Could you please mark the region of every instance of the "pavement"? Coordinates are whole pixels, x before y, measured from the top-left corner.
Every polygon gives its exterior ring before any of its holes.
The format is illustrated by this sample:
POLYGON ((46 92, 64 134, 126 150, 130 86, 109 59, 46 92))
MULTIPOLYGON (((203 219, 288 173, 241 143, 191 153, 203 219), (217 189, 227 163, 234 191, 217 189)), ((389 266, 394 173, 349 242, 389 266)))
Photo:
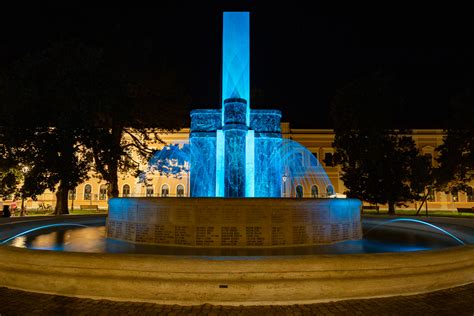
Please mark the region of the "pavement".
POLYGON ((195 306, 163 305, 135 302, 121 302, 106 300, 96 300, 27 292, 0 287, 0 316, 13 315, 418 315, 453 315, 460 316, 465 315, 474 316, 474 282, 467 285, 423 294, 370 299, 358 299, 324 303, 277 306, 224 306, 207 304, 195 306))

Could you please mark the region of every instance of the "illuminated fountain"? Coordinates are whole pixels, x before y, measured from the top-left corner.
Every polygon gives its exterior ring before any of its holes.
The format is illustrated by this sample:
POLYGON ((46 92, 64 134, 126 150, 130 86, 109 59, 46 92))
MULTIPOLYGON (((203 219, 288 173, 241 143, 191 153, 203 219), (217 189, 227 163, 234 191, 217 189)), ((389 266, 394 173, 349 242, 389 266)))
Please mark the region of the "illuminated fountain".
POLYGON ((332 187, 326 174, 314 157, 302 146, 290 140, 283 140, 280 127, 281 112, 277 110, 251 110, 249 94, 249 12, 225 12, 224 17, 223 42, 222 108, 191 111, 190 145, 184 150, 163 153, 174 155, 171 159, 190 161, 190 199, 142 198, 113 199, 109 201, 108 237, 131 242, 199 247, 275 247, 322 244, 361 238, 360 211, 360 201, 352 199, 281 199, 286 188, 282 183, 283 175, 294 181, 311 181, 311 185, 324 189, 332 187), (314 159, 307 163, 305 156, 314 159))
POLYGON ((360 201, 351 199, 317 198, 281 198, 296 195, 286 187, 312 187, 311 196, 331 195, 334 190, 326 174, 314 156, 298 143, 282 138, 280 130, 280 112, 275 110, 251 110, 249 102, 249 13, 224 13, 224 28, 222 109, 196 110, 191 113, 192 120, 189 146, 169 146, 158 153, 150 163, 152 169, 165 159, 190 166, 191 198, 123 198, 110 200, 108 217, 98 215, 30 218, 0 224, 0 286, 37 292, 73 296, 120 300, 146 301, 164 304, 272 305, 411 294, 427 292, 474 282, 474 222, 462 219, 430 218, 428 222, 411 219, 364 218, 364 237, 361 232, 360 201))

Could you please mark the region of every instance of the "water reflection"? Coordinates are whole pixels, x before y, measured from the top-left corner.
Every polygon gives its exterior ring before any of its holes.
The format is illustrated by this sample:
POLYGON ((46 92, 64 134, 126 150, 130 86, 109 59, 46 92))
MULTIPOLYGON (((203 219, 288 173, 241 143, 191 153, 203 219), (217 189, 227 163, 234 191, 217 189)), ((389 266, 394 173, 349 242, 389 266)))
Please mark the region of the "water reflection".
POLYGON ((43 231, 36 234, 31 234, 18 237, 5 244, 17 247, 41 250, 69 251, 74 252, 98 252, 96 253, 106 252, 105 226, 101 226, 95 227, 66 229, 62 228, 55 228, 55 231, 43 231))
MULTIPOLYGON (((411 223, 399 223, 380 226, 381 220, 364 220, 363 224, 364 238, 360 240, 352 240, 328 245, 258 249, 229 249, 207 248, 193 248, 136 244, 105 238, 106 234, 105 226, 95 226, 84 228, 80 227, 53 227, 18 237, 6 243, 8 245, 25 248, 61 251, 101 253, 137 253, 146 254, 204 256, 219 260, 232 257, 243 259, 253 258, 258 260, 258 256, 279 256, 325 254, 345 254, 417 251, 457 246, 460 244, 449 236, 425 229, 418 229, 411 223)), ((474 228, 456 228, 456 225, 450 225, 449 229, 466 237, 471 236, 466 241, 473 241, 474 228)))
POLYGON ((16 247, 23 248, 27 248, 26 243, 26 236, 22 236, 18 237, 13 240, 12 241, 10 245, 16 247))

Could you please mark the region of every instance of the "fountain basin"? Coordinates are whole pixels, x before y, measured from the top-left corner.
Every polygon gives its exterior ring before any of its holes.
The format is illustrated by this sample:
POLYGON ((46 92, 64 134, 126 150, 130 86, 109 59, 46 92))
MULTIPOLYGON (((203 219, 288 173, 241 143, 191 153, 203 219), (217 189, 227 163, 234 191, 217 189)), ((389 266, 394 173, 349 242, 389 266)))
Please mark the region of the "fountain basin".
MULTIPOLYGON (((173 255, 125 253, 99 253, 37 250, 0 245, 0 286, 35 292, 101 299, 153 302, 163 304, 195 305, 204 303, 230 305, 265 305, 307 303, 356 298, 417 294, 457 286, 474 282, 474 257, 473 232, 474 222, 470 220, 440 218, 433 221, 471 243, 463 246, 449 246, 443 249, 389 253, 376 253, 308 255, 252 256, 173 255)), ((22 230, 59 224, 104 225, 104 216, 64 216, 47 218, 27 218, 14 222, 0 225, 0 239, 5 239, 22 230)), ((398 222, 382 225, 387 219, 368 218, 370 226, 363 228, 367 231, 385 233, 389 224, 391 230, 399 227, 405 232, 414 223, 398 222)), ((436 233, 429 238, 452 238, 436 233)), ((415 230, 430 228, 425 225, 419 225, 415 230)))
POLYGON ((304 246, 332 243, 361 238, 360 201, 353 199, 291 199, 269 198, 118 198, 109 200, 109 215, 107 223, 107 237, 131 242, 190 247, 249 248, 304 246))

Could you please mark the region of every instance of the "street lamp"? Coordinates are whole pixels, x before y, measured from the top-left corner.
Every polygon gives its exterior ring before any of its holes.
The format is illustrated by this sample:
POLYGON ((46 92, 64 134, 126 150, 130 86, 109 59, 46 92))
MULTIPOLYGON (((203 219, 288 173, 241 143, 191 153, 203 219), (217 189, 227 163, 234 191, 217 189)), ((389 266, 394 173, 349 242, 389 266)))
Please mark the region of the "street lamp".
POLYGON ((283 183, 283 197, 286 197, 286 182, 288 178, 286 174, 285 173, 282 177, 283 183))

